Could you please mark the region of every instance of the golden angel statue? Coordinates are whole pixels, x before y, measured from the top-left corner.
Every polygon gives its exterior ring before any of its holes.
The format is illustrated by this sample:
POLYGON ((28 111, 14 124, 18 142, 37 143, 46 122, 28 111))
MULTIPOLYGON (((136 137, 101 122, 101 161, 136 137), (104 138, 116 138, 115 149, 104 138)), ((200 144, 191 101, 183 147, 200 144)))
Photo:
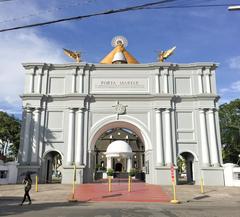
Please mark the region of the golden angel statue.
POLYGON ((81 60, 81 53, 76 51, 71 51, 63 48, 65 54, 70 57, 73 58, 78 64, 81 60))
POLYGON ((170 49, 165 51, 161 51, 159 54, 159 60, 160 62, 164 62, 165 58, 166 59, 173 54, 173 53, 176 48, 176 46, 175 46, 170 49))

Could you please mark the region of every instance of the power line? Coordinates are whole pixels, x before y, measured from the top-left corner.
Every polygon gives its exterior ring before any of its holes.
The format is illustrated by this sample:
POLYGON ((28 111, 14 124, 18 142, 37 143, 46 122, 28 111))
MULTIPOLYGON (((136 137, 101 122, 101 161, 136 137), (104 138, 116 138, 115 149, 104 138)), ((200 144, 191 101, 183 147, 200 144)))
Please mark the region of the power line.
MULTIPOLYGON (((81 5, 87 3, 87 4, 91 2, 95 1, 97 0, 81 0, 81 2, 74 3, 69 5, 65 5, 64 7, 56 7, 52 9, 44 10, 44 13, 50 13, 55 11, 62 10, 67 8, 81 5)), ((43 15, 43 12, 38 12, 40 13, 31 14, 19 17, 17 17, 10 19, 0 21, 0 23, 3 23, 16 21, 18 20, 27 18, 32 17, 40 17, 38 16, 43 15)), ((13 1, 11 0, 4 0, 7 1, 13 1)))
POLYGON ((88 18, 96 16, 113 14, 115 13, 119 13, 136 10, 141 10, 145 8, 146 7, 148 7, 161 4, 168 2, 172 2, 177 0, 163 0, 161 1, 160 1, 134 6, 123 8, 113 10, 109 10, 101 12, 78 16, 60 19, 44 22, 27 25, 20 26, 9 28, 4 29, 0 29, 0 32, 12 31, 15 30, 34 27, 40 26, 43 26, 55 23, 59 23, 61 22, 75 20, 88 18))
POLYGON ((12 1, 16 1, 14 0, 0 0, 0 4, 1 2, 12 1))
POLYGON ((170 6, 154 7, 144 8, 147 9, 165 9, 180 8, 197 8, 212 7, 228 7, 232 5, 233 4, 208 4, 206 5, 184 5, 180 6, 182 5, 170 6))
POLYGON ((121 13, 129 11, 134 11, 146 9, 158 9, 177 8, 188 8, 215 7, 224 7, 233 5, 231 4, 217 4, 197 5, 179 5, 165 6, 155 7, 158 5, 171 2, 176 2, 176 0, 163 0, 161 1, 153 2, 140 5, 127 7, 113 10, 109 10, 90 14, 72 17, 59 19, 45 22, 31 24, 29 25, 18 26, 10 28, 0 29, 0 32, 4 32, 16 30, 21 29, 30 28, 39 26, 43 26, 52 24, 57 23, 74 20, 78 20, 97 16, 114 14, 117 13, 121 13))

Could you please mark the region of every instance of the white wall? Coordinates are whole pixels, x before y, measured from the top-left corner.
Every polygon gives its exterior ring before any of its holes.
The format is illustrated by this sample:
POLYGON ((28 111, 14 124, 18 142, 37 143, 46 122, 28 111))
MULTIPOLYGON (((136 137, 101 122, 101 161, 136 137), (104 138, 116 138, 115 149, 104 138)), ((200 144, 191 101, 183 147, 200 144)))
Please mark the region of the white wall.
POLYGON ((223 165, 224 169, 224 176, 225 182, 225 186, 240 186, 240 167, 236 165, 231 163, 228 163, 223 165))
POLYGON ((5 178, 1 178, 0 176, 0 184, 15 184, 17 181, 17 164, 16 162, 12 162, 4 163, 1 161, 0 162, 0 171, 7 171, 7 177, 5 178))

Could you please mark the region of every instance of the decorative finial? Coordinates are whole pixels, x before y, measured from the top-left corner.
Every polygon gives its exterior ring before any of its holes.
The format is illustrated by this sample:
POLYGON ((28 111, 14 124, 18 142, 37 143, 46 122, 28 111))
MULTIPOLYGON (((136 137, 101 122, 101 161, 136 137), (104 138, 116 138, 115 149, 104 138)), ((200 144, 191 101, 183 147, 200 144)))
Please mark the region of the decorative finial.
POLYGON ((81 52, 68 50, 63 48, 65 54, 71 58, 73 58, 77 63, 81 62, 81 52))
POLYGON ((127 39, 125 37, 121 36, 116 36, 112 39, 111 44, 114 48, 115 47, 119 45, 124 45, 122 46, 127 47, 128 43, 127 39))
POLYGON ((169 56, 171 56, 176 48, 176 46, 172 47, 171 49, 164 51, 159 52, 158 57, 160 58, 158 59, 160 62, 164 62, 169 56))

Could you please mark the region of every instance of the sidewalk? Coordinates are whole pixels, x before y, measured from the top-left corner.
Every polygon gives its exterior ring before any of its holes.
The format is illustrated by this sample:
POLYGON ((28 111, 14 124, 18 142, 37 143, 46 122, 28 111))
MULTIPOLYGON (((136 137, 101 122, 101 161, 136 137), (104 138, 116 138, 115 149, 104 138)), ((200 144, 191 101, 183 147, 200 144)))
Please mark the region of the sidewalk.
MULTIPOLYGON (((177 199, 183 203, 193 203, 204 202, 214 204, 226 203, 240 203, 240 187, 204 187, 205 193, 203 194, 200 193, 200 186, 184 185, 178 185, 177 188, 177 199)), ((35 192, 35 186, 33 185, 31 190, 30 195, 34 203, 61 202, 66 202, 71 197, 72 189, 72 185, 54 184, 39 184, 39 192, 35 192)), ((23 185, 0 185, 0 205, 9 204, 19 204, 22 199, 24 191, 23 189, 23 185)), ((162 186, 161 188, 164 193, 172 200, 172 195, 171 186, 162 186)), ((153 189, 155 197, 156 195, 156 189, 153 189)), ((114 191, 114 187, 112 194, 117 194, 114 191)), ((107 187, 107 184, 100 187, 107 187)), ((141 197, 141 194, 138 194, 138 197, 141 197)), ((134 192, 129 193, 134 195, 134 192)), ((78 189, 79 185, 75 187, 78 189)), ((152 201, 145 201, 148 202, 152 201)), ((115 200, 109 200, 114 201, 115 200)))

